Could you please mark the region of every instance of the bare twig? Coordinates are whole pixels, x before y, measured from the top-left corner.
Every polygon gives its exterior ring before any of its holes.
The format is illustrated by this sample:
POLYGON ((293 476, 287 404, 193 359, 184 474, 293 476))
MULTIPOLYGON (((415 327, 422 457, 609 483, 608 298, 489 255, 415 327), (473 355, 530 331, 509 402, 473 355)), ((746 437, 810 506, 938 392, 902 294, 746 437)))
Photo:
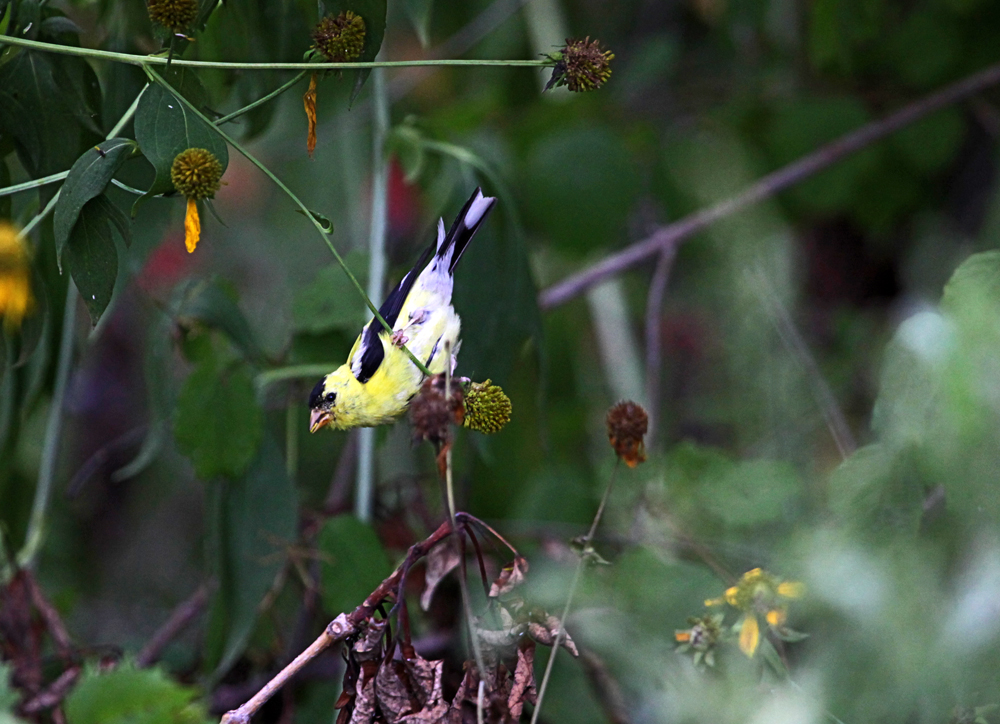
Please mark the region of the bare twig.
POLYGON ((147 668, 157 662, 168 644, 186 629, 203 611, 207 605, 209 590, 208 586, 202 585, 187 599, 177 606, 166 621, 153 635, 136 656, 136 667, 141 668, 147 668))
POLYGON ((329 623, 321 635, 290 663, 266 684, 248 701, 237 709, 227 712, 221 719, 222 724, 248 724, 251 717, 300 670, 326 649, 356 633, 360 625, 371 616, 382 601, 395 598, 400 582, 415 562, 425 555, 433 546, 452 533, 451 521, 445 521, 426 539, 411 546, 403 563, 389 576, 350 614, 342 613, 329 623))
POLYGON ((676 256, 677 243, 664 247, 661 253, 648 290, 645 316, 646 360, 645 378, 646 384, 646 408, 649 420, 647 434, 649 440, 654 441, 659 420, 662 343, 661 327, 660 323, 664 296, 673 262, 676 256))
POLYGON ((21 712, 26 715, 34 715, 59 705, 79 678, 81 671, 80 666, 74 666, 67 669, 51 684, 44 690, 20 707, 21 712))
POLYGON ((838 404, 817 363, 786 309, 761 269, 746 273, 754 275, 756 282, 753 286, 758 293, 767 310, 783 343, 789 350, 803 371, 812 390, 813 396, 842 458, 846 459, 856 450, 857 445, 852 432, 838 404))
POLYGON ((676 245, 722 219, 771 197, 827 168, 835 163, 933 112, 968 98, 1000 82, 1000 64, 996 64, 912 103, 884 118, 865 125, 808 154, 778 170, 764 176, 740 193, 709 207, 693 213, 674 223, 660 228, 650 236, 543 290, 539 296, 539 305, 544 309, 551 309, 564 303, 594 285, 628 269, 672 245, 676 245))
POLYGON ((67 630, 58 612, 47 598, 30 571, 25 570, 24 580, 27 586, 32 603, 42 617, 48 630, 54 641, 59 654, 63 659, 68 660, 72 658, 72 644, 67 630))

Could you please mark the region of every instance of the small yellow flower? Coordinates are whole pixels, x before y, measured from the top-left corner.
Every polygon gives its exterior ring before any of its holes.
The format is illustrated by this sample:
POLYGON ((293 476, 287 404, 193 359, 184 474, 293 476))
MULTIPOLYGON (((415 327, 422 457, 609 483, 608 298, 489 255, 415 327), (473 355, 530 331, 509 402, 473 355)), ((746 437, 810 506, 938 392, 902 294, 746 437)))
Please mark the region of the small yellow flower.
POLYGON ((744 614, 739 627, 739 647, 748 656, 754 656, 760 641, 760 616, 779 635, 793 633, 785 630, 784 626, 787 616, 786 600, 800 598, 805 592, 804 584, 799 582, 781 581, 771 574, 760 568, 755 568, 743 574, 738 583, 725 591, 722 597, 706 600, 706 606, 716 606, 727 604, 744 614))
POLYGON ((188 252, 194 252, 200 238, 201 224, 196 202, 208 198, 213 198, 220 187, 223 170, 220 162, 209 150, 198 148, 190 148, 176 155, 171 168, 171 179, 176 190, 187 198, 187 204, 185 222, 185 242, 188 252))
POLYGON ((34 299, 31 291, 29 253, 23 237, 15 227, 6 221, 0 221, 0 314, 4 319, 4 326, 10 332, 19 329, 24 317, 34 309, 34 299))

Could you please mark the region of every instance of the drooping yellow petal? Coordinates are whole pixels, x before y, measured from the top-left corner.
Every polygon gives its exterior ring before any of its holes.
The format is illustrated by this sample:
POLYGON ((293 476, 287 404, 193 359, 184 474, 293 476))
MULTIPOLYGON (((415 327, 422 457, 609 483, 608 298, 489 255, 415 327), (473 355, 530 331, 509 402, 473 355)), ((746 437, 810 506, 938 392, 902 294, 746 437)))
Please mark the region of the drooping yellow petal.
POLYGON ((310 157, 314 156, 313 155, 317 140, 316 134, 317 118, 316 104, 317 100, 317 90, 316 73, 312 73, 310 83, 307 91, 303 97, 304 108, 307 116, 308 123, 307 150, 310 157))
POLYGON ((758 646, 759 642, 759 626, 756 617, 749 614, 744 617, 740 631, 739 640, 739 648, 749 657, 753 657, 758 646))
POLYGON ((798 582, 782 582, 777 587, 777 592, 780 596, 793 599, 800 598, 805 594, 805 584, 798 582))
POLYGON ((780 627, 786 621, 787 613, 784 609, 772 609, 766 613, 766 619, 769 625, 773 627, 780 627))
POLYGON ((187 207, 185 219, 185 242, 188 253, 193 253, 200 239, 201 224, 195 199, 192 198, 187 200, 187 207))
POLYGON ((725 603, 725 599, 721 597, 713 599, 705 599, 704 605, 707 607, 723 605, 725 603))

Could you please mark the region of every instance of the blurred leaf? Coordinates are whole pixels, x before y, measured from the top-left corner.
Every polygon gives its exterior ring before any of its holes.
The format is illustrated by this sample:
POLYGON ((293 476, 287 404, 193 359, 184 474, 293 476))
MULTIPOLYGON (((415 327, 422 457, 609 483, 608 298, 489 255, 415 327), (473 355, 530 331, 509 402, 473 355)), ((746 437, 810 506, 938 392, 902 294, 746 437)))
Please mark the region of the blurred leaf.
POLYGON ((770 460, 749 460, 736 463, 720 475, 706 477, 700 481, 698 496, 705 508, 714 513, 729 526, 753 526, 794 518, 794 507, 800 498, 803 484, 790 462, 770 460))
POLYGON ((51 316, 47 287, 38 265, 33 265, 32 270, 31 288, 35 299, 35 311, 23 320, 20 330, 20 349, 13 366, 18 367, 24 365, 33 354, 42 341, 51 316))
POLYGON ((909 13, 897 32, 887 42, 890 58, 897 72, 908 85, 917 88, 929 88, 946 80, 962 55, 962 41, 959 29, 948 14, 925 10, 909 13))
POLYGON ((115 138, 102 143, 84 153, 73 165, 68 176, 61 189, 54 213, 53 222, 56 246, 57 260, 61 264, 62 253, 82 209, 87 202, 104 192, 115 173, 138 147, 133 140, 125 138, 115 138))
POLYGON ((533 223, 546 234, 555 246, 564 251, 580 255, 601 248, 616 247, 624 241, 627 217, 637 197, 639 189, 639 174, 628 149, 619 136, 602 126, 585 126, 572 128, 559 128, 540 138, 528 153, 524 179, 524 206, 533 223))
POLYGON ((263 430, 263 415, 255 397, 251 377, 245 365, 239 364, 227 369, 220 369, 212 357, 200 363, 185 381, 178 398, 174 428, 178 449, 190 458, 199 477, 207 481, 220 476, 236 478, 246 471, 258 450, 263 430))
POLYGON ((1000 251, 993 250, 972 255, 958 267, 944 288, 942 299, 942 309, 955 314, 971 309, 979 312, 984 305, 1000 306, 1000 251))
POLYGON ((883 444, 873 444, 858 449, 831 474, 828 484, 830 508, 842 525, 878 534, 913 533, 917 531, 922 513, 923 493, 918 481, 907 468, 905 460, 899 459, 883 444))
POLYGON ((121 665, 116 669, 104 672, 88 667, 78 683, 68 696, 65 704, 67 721, 73 724, 201 724, 208 721, 207 713, 203 705, 196 701, 199 692, 195 688, 181 686, 167 677, 161 669, 138 670, 121 665))
POLYGON ((147 193, 136 202, 136 206, 151 196, 170 192, 174 190, 170 175, 172 164, 178 154, 189 148, 202 148, 212 153, 221 164, 224 172, 228 164, 228 152, 227 145, 217 132, 197 117, 170 93, 158 85, 150 85, 141 98, 135 117, 135 134, 141 151, 155 169, 155 178, 147 193))
POLYGON ((14 139, 19 158, 31 178, 39 178, 68 169, 85 149, 102 141, 99 130, 100 98, 98 80, 84 59, 24 50, 11 52, 4 62, 0 63, 0 131, 14 139))
POLYGON ((425 140, 421 131, 411 123, 402 123, 392 128, 386 140, 386 154, 394 155, 403 168, 405 181, 408 185, 416 182, 424 168, 426 158, 425 147, 425 140))
POLYGON ((815 0, 810 8, 808 48, 810 61, 815 68, 823 70, 837 69, 846 75, 854 69, 857 47, 874 40, 880 32, 884 0, 815 0))
MULTIPOLYGON (((860 101, 853 97, 844 96, 827 98, 798 98, 776 106, 767 134, 767 142, 776 164, 783 165, 791 162, 845 133, 854 130, 869 121, 869 115, 860 101)), ((828 213, 840 211, 851 204, 865 175, 879 164, 879 148, 870 148, 851 156, 798 185, 788 192, 791 197, 813 212, 828 213)))
POLYGON ((266 435, 255 460, 243 477, 218 486, 219 505, 215 513, 217 557, 217 577, 220 584, 212 605, 209 642, 206 647, 207 664, 214 670, 213 680, 223 675, 242 653, 252 633, 261 601, 273 584, 276 574, 284 562, 284 548, 296 540, 298 500, 295 486, 287 477, 281 454, 272 438, 266 435))
POLYGON ((41 32, 46 35, 57 35, 65 33, 80 34, 82 31, 77 24, 65 16, 58 15, 49 17, 42 21, 41 26, 41 32))
MULTIPOLYGON (((365 62, 374 61, 380 49, 385 31, 387 7, 387 0, 328 0, 325 4, 328 15, 337 15, 342 12, 350 10, 364 19, 365 23, 365 36, 364 45, 361 55, 355 60, 365 62)), ((350 99, 350 105, 354 102, 371 73, 371 69, 360 69, 357 73, 350 99)))
POLYGON ((428 48, 430 44, 430 38, 429 34, 430 24, 433 7, 433 0, 405 0, 404 5, 405 9, 420 43, 423 48, 428 48))
POLYGON ((246 318, 230 294, 225 290, 217 279, 201 281, 184 282, 177 292, 179 301, 176 307, 175 315, 179 322, 190 325, 192 320, 222 331, 250 360, 258 361, 263 358, 263 353, 246 318))
POLYGON ((331 615, 352 611, 393 571, 390 562, 377 536, 371 527, 348 513, 328 519, 320 532, 317 543, 322 556, 321 577, 321 591, 324 610, 331 615))
POLYGON ((915 170, 925 173, 937 171, 950 162, 957 152, 964 138, 966 126, 962 115, 956 108, 947 108, 909 125, 891 136, 890 141, 894 148, 900 152, 906 160, 915 170))
MULTIPOLYGON (((296 289, 292 308, 295 330, 316 334, 336 329, 354 333, 360 332, 370 313, 338 264, 332 264, 320 269, 313 281, 296 289)), ((367 254, 358 250, 351 250, 344 257, 346 263, 362 285, 366 285, 367 269, 367 254)))
MULTIPOLYGON (((20 702, 21 696, 19 692, 10 684, 10 678, 13 672, 13 663, 4 661, 6 662, 0 662, 0 722, 3 722, 2 716, 10 711, 20 702)), ((4 345, 0 336, 0 346, 4 345)), ((2 445, 2 438, 0 438, 0 445, 2 445)), ((0 365, 2 365, 2 359, 0 359, 0 365)))
POLYGON ((87 202, 80 211, 78 220, 70 232, 65 254, 73 279, 90 313, 92 324, 96 325, 111 300, 118 274, 118 254, 115 242, 115 230, 127 241, 128 219, 105 195, 101 194, 87 202))

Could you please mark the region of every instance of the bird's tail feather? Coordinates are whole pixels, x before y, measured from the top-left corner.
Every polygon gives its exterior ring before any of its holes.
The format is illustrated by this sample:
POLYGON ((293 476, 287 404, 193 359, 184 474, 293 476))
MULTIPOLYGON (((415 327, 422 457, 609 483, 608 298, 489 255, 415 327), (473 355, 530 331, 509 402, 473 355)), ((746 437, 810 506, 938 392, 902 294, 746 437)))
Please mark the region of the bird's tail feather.
POLYGON ((443 221, 439 219, 437 253, 438 257, 446 257, 450 254, 449 273, 453 273, 456 266, 467 246, 497 201, 496 197, 484 197, 481 188, 477 188, 456 217, 449 231, 445 235, 443 221))

